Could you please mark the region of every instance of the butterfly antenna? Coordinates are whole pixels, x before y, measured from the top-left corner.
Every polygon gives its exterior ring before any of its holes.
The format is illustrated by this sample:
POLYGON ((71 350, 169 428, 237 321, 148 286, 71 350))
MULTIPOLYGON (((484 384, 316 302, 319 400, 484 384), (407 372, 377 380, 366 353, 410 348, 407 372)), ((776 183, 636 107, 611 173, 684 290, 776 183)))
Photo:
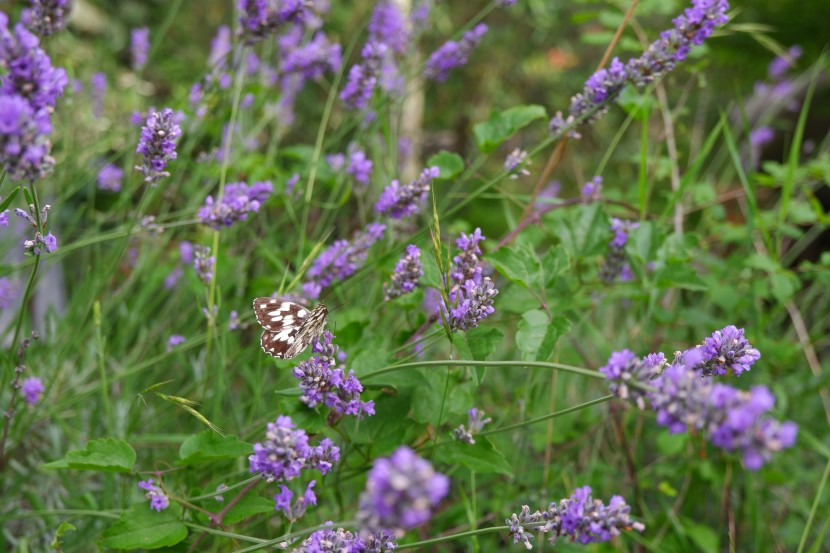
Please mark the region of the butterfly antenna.
POLYGON ((349 302, 346 302, 339 304, 329 310, 329 314, 330 313, 341 307, 346 306, 344 305, 349 305, 349 302))

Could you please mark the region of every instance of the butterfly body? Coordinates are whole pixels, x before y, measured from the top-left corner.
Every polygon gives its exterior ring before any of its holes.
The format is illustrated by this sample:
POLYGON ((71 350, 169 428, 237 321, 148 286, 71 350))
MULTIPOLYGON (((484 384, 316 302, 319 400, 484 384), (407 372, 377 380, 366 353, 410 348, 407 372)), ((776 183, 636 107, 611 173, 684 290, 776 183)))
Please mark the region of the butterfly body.
POLYGON ((265 329, 261 337, 261 346, 264 351, 275 358, 290 359, 302 353, 306 349, 313 339, 322 333, 326 325, 327 308, 322 303, 311 309, 298 304, 274 298, 264 297, 254 299, 253 304, 255 314, 258 322, 265 329))

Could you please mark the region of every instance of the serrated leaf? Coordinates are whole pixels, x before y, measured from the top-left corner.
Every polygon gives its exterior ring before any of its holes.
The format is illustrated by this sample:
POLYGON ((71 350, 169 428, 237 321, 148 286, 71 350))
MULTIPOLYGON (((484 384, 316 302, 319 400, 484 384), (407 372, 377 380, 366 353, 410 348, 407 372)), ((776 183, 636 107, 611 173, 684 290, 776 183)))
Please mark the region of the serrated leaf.
POLYGON ((570 268, 570 260, 564 246, 558 245, 549 250, 539 258, 544 274, 544 281, 546 286, 550 286, 559 276, 570 268))
POLYGON ((478 437, 475 444, 467 444, 459 442, 452 442, 435 449, 435 459, 447 464, 458 464, 479 474, 493 473, 502 474, 509 477, 513 477, 511 466, 501 452, 495 449, 492 443, 485 437, 478 437))
POLYGON ((547 325, 544 335, 535 356, 535 360, 540 361, 548 361, 552 356, 557 342, 560 337, 570 331, 571 327, 571 322, 567 318, 560 316, 555 316, 549 325, 547 325))
POLYGON ((514 135, 515 133, 535 120, 548 117, 543 106, 536 105, 524 105, 511 108, 501 112, 493 112, 488 121, 479 123, 474 126, 474 132, 477 146, 482 152, 487 153, 494 151, 497 147, 514 135))
POLYGON ((464 170, 465 164, 463 158, 459 155, 455 153, 447 151, 441 151, 429 158, 426 165, 429 167, 435 166, 439 167, 440 173, 440 179, 445 180, 451 179, 459 174, 464 170))
POLYGON ((166 510, 158 513, 150 508, 147 502, 133 506, 131 510, 123 513, 120 519, 107 529, 103 535, 101 546, 117 549, 155 549, 176 544, 186 539, 188 534, 187 528, 179 519, 182 510, 177 504, 173 504, 166 510))
POLYGON ((487 256, 487 260, 491 262, 498 271, 512 281, 529 289, 535 289, 541 285, 542 271, 542 266, 540 261, 532 247, 526 244, 522 244, 514 247, 503 247, 487 256))
POLYGON ((504 338, 504 334, 496 328, 487 326, 480 326, 470 329, 465 333, 466 341, 469 346, 471 355, 474 360, 484 360, 495 351, 496 347, 504 338))
POLYGON ((241 441, 236 436, 222 436, 211 431, 205 431, 187 438, 180 447, 179 453, 180 459, 179 464, 184 465, 238 458, 250 454, 253 450, 251 445, 241 441))
POLYGON ((128 443, 119 439, 108 438, 89 441, 83 450, 70 450, 63 459, 44 464, 41 468, 58 469, 92 470, 106 472, 131 472, 136 460, 136 452, 128 443))
POLYGON ((582 205, 559 221, 557 228, 557 233, 564 246, 571 252, 572 256, 578 258, 605 253, 611 232, 609 228, 608 219, 602 211, 600 203, 582 205))

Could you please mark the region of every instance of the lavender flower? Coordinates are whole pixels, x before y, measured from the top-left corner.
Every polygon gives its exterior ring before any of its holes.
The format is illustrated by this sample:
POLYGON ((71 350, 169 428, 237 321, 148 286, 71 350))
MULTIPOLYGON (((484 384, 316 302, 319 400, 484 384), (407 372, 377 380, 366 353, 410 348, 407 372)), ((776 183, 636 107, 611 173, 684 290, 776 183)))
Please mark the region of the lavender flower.
POLYGON ((43 108, 35 111, 25 98, 16 95, 10 96, 0 95, 0 162, 12 180, 27 180, 31 182, 43 177, 54 167, 54 160, 49 153, 52 145, 48 138, 52 129, 47 109, 43 108))
POLYGON ((508 7, 512 6, 516 4, 517 0, 497 0, 496 5, 499 7, 508 7))
POLYGON ((211 48, 208 59, 208 64, 211 70, 216 70, 225 66, 228 56, 231 52, 232 48, 232 39, 230 27, 223 25, 217 28, 217 32, 211 42, 211 48))
POLYGON ((610 283, 622 275, 626 259, 625 246, 628 240, 629 232, 639 226, 638 222, 624 221, 613 217, 610 228, 614 235, 609 245, 609 251, 600 270, 599 275, 600 280, 605 283, 610 283))
POLYGON ((462 232, 460 237, 456 241, 456 246, 461 250, 453 259, 453 267, 450 275, 453 281, 458 284, 463 284, 468 280, 472 280, 475 282, 480 282, 482 278, 483 265, 479 259, 482 252, 479 245, 486 237, 482 235, 480 228, 476 228, 475 231, 468 236, 462 232))
POLYGON ((68 79, 64 69, 52 67, 49 56, 39 46, 39 39, 20 24, 15 25, 13 32, 8 27, 8 18, 5 13, 0 12, 0 68, 5 74, 0 85, 0 96, 20 96, 28 101, 34 114, 44 108, 53 107, 68 83, 68 79))
POLYGON ((340 98, 347 107, 353 109, 364 109, 371 98, 380 77, 389 48, 385 44, 370 40, 361 51, 362 62, 351 67, 348 75, 346 84, 341 92, 340 98))
POLYGON ((34 33, 42 37, 49 36, 65 28, 66 24, 67 18, 72 8, 72 0, 30 0, 31 7, 24 9, 21 15, 21 20, 26 27, 34 33))
POLYGON ((301 518, 305 513, 309 505, 316 505, 317 498, 313 491, 316 481, 312 480, 307 486, 304 494, 297 499, 292 506, 292 501, 294 494, 286 485, 280 484, 280 493, 274 496, 276 510, 282 510, 286 518, 293 522, 301 518))
POLYGON ((323 440, 315 449, 308 445, 308 437, 304 430, 296 428, 290 417, 278 416, 275 423, 268 423, 264 443, 254 443, 254 453, 249 456, 250 472, 258 472, 269 482, 278 481, 289 481, 299 476, 303 469, 318 469, 324 474, 330 469, 333 463, 339 461, 339 449, 328 439, 323 440))
POLYGON ((148 52, 150 47, 149 32, 149 28, 145 27, 135 28, 131 30, 131 42, 130 49, 132 60, 132 67, 134 71, 140 71, 146 64, 148 56, 148 52))
POLYGON ((321 77, 326 71, 337 72, 342 62, 340 45, 329 41, 325 33, 319 32, 307 43, 290 49, 283 59, 281 68, 284 73, 299 73, 306 79, 315 79, 321 77))
POLYGON ((405 446, 401 446, 388 458, 382 458, 377 460, 368 475, 365 489, 359 501, 358 521, 366 528, 375 530, 383 528, 399 531, 413 528, 426 522, 431 516, 431 510, 448 494, 450 482, 449 478, 435 471, 429 462, 417 456, 415 452, 405 446))
POLYGON ((7 309, 13 305, 18 296, 17 286, 8 278, 2 277, 0 280, 0 309, 7 309))
MULTIPOLYGON (((677 63, 683 61, 693 46, 702 44, 712 33, 714 29, 727 21, 726 12, 729 6, 727 0, 692 0, 692 6, 686 9, 683 14, 673 20, 674 27, 661 33, 660 38, 651 44, 639 58, 633 58, 624 63, 614 57, 609 67, 598 70, 586 82, 582 92, 572 97, 568 116, 564 118, 561 112, 557 112, 550 122, 550 132, 556 135, 577 124, 597 120, 607 109, 607 105, 614 100, 625 85, 630 83, 638 87, 645 86, 674 69, 677 63)), ((578 133, 570 130, 569 135, 578 139, 578 133)))
POLYGON ((241 328, 242 324, 237 311, 236 310, 232 310, 229 315, 228 326, 229 330, 236 330, 241 328))
POLYGON ((759 127, 750 131, 749 139, 752 146, 756 148, 759 148, 769 143, 774 139, 775 133, 770 127, 759 127))
POLYGON ((737 377, 744 372, 750 370, 752 364, 760 358, 760 352, 751 346, 744 336, 744 329, 739 329, 733 325, 729 325, 712 333, 711 337, 706 338, 700 349, 703 355, 702 361, 693 368, 705 376, 724 375, 731 369, 737 377))
POLYGON ((96 118, 100 118, 103 113, 103 107, 107 86, 106 74, 98 72, 92 75, 90 79, 92 102, 93 100, 93 113, 96 118))
POLYGON ((107 190, 112 192, 116 192, 120 191, 124 174, 120 168, 112 164, 107 164, 101 168, 97 177, 98 189, 107 190))
POLYGON ((139 482, 138 485, 141 489, 146 490, 145 497, 150 500, 150 508, 160 512, 169 507, 169 499, 161 487, 155 484, 153 478, 149 478, 148 480, 139 482))
POLYGON ((321 403, 342 415, 351 415, 361 418, 365 415, 374 415, 374 401, 363 402, 359 397, 364 388, 352 371, 346 375, 344 370, 338 367, 338 348, 333 342, 334 336, 327 329, 323 334, 312 341, 312 357, 298 364, 294 369, 294 376, 300 380, 299 386, 303 393, 300 400, 311 408, 321 403))
POLYGON ((318 298, 323 288, 330 286, 334 282, 343 280, 352 275, 365 261, 370 247, 383 236, 386 226, 379 223, 371 223, 365 230, 357 231, 351 241, 341 240, 336 241, 319 255, 307 272, 308 279, 303 285, 303 291, 305 296, 310 299, 318 298))
POLYGON ((170 351, 176 347, 184 343, 186 340, 185 336, 173 334, 168 338, 167 345, 167 350, 170 351))
POLYGON ((456 298, 457 304, 450 309, 449 322, 451 329, 465 331, 478 326, 479 322, 494 312, 493 299, 499 292, 489 277, 483 277, 479 284, 470 279, 459 289, 456 298))
POLYGON ((156 186, 162 177, 166 177, 170 175, 165 169, 168 162, 176 159, 177 155, 175 150, 177 141, 181 134, 181 129, 177 121, 178 117, 171 108, 165 108, 160 112, 153 112, 146 120, 141 130, 141 136, 136 151, 144 157, 143 163, 135 168, 145 175, 145 181, 152 186, 156 186))
POLYGON ((757 470, 777 452, 794 444, 798 427, 792 422, 780 422, 766 415, 774 405, 774 398, 764 386, 755 387, 748 393, 723 384, 715 384, 696 370, 707 354, 704 345, 682 353, 655 378, 654 373, 664 362, 663 354, 652 354, 641 360, 636 359, 630 351, 614 352, 607 366, 600 369, 605 374, 611 388, 620 397, 629 397, 639 408, 644 409, 643 396, 648 397, 659 425, 667 427, 670 433, 679 433, 689 430, 698 431, 708 438, 715 446, 740 451, 748 469, 757 470), (626 382, 636 382, 646 389, 646 393, 633 390, 628 395, 620 394, 626 382))
POLYGON ((396 3, 390 0, 381 0, 374 8, 368 27, 370 39, 386 45, 393 51, 399 54, 405 53, 409 44, 410 34, 405 17, 396 3))
POLYGON ((448 41, 431 54, 426 63, 424 74, 427 78, 438 81, 445 81, 450 71, 466 64, 473 49, 477 46, 488 29, 486 24, 480 23, 463 34, 461 41, 448 41))
POLYGON ((332 171, 339 172, 345 165, 345 155, 342 153, 336 153, 332 154, 326 155, 326 160, 332 171))
POLYGON ((354 177, 357 182, 364 185, 368 184, 373 168, 373 162, 367 158, 364 152, 360 150, 356 150, 349 155, 349 163, 346 172, 354 177))
POLYGON ((453 437, 460 441, 471 445, 475 444, 474 435, 478 433, 483 429, 484 425, 492 422, 492 419, 486 416, 484 412, 474 407, 468 411, 468 430, 463 424, 453 430, 453 437))
POLYGON ((419 248, 414 245, 408 245, 406 249, 406 254, 400 258, 396 265, 393 273, 390 278, 392 282, 391 285, 384 283, 385 301, 389 301, 392 299, 411 292, 415 289, 421 276, 423 276, 423 270, 420 258, 421 253, 419 248))
POLYGON ((581 199, 586 202, 599 200, 601 196, 601 192, 603 180, 602 176, 594 176, 591 180, 586 182, 581 190, 581 199))
POLYGON ((29 377, 24 379, 21 385, 21 392, 25 401, 30 405, 33 405, 40 401, 45 388, 40 378, 34 377, 29 377))
POLYGON ((783 78, 790 68, 794 67, 795 63, 801 56, 803 52, 800 46, 794 45, 788 49, 786 56, 778 56, 769 64, 768 71, 769 77, 774 80, 779 80, 783 78))
POLYGON ((638 359, 631 350, 625 349, 618 352, 613 352, 606 365, 599 368, 599 372, 603 373, 613 394, 623 400, 630 400, 641 410, 645 408, 646 393, 643 387, 637 386, 646 384, 658 374, 662 358, 654 358, 655 353, 642 360, 638 359), (635 383, 635 387, 629 387, 630 383, 635 383))
MULTIPOLYGON (((300 547, 292 550, 297 553, 389 553, 397 549, 396 536, 382 529, 376 533, 364 531, 358 535, 341 528, 319 530, 313 533, 301 543, 300 547)), ((325 524, 333 524, 329 522, 325 524)))
POLYGON ((288 23, 298 23, 310 16, 310 3, 303 0, 239 0, 238 5, 240 27, 243 39, 249 44, 259 41, 270 34, 274 34, 288 23))
POLYGON ((630 520, 630 508, 621 496, 613 496, 606 507, 603 501, 592 498, 592 489, 588 486, 576 489, 570 497, 550 504, 547 510, 530 513, 528 505, 523 506, 519 516, 514 513, 506 522, 515 543, 521 542, 528 550, 533 548, 529 541, 533 538, 528 530, 551 534, 549 540, 553 545, 558 537, 565 536, 582 544, 605 542, 620 534, 623 530, 628 531, 633 530, 641 532, 645 529, 644 524, 630 520))
POLYGON ((206 246, 200 246, 196 245, 194 249, 195 254, 193 262, 193 265, 200 279, 205 285, 209 284, 213 277, 213 272, 215 264, 215 256, 210 255, 211 253, 211 248, 206 246))
POLYGON ((9 225, 9 214, 10 210, 7 209, 1 212, 0 213, 0 227, 8 227, 9 225))
POLYGON ((424 169, 419 178, 402 187, 397 180, 393 180, 391 184, 385 188, 375 206, 376 212, 380 215, 385 215, 397 219, 407 218, 419 212, 429 193, 432 181, 440 176, 440 169, 434 166, 424 169))
POLYGON ((530 171, 526 168, 531 164, 531 162, 526 151, 516 148, 507 156, 504 162, 504 168, 510 175, 510 179, 516 179, 522 176, 526 176, 530 175, 530 171))
POLYGON ((248 185, 243 182, 227 184, 220 203, 216 204, 212 196, 208 196, 205 201, 205 205, 198 211, 198 216, 202 223, 218 230, 223 226, 230 227, 235 221, 243 221, 247 219, 248 213, 257 212, 273 191, 273 185, 269 181, 259 182, 248 185))

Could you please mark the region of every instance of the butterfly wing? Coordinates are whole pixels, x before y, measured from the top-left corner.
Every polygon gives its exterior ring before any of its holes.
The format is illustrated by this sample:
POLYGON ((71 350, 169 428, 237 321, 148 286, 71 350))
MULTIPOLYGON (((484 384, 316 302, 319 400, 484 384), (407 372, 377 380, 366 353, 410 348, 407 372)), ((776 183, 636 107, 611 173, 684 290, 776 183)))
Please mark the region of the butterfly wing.
POLYGON ((288 359, 295 357, 304 351, 313 339, 321 333, 325 324, 326 308, 321 304, 314 309, 310 310, 298 304, 272 298, 255 298, 254 303, 254 309, 257 320, 265 329, 261 337, 261 346, 264 351, 275 358, 288 359))

